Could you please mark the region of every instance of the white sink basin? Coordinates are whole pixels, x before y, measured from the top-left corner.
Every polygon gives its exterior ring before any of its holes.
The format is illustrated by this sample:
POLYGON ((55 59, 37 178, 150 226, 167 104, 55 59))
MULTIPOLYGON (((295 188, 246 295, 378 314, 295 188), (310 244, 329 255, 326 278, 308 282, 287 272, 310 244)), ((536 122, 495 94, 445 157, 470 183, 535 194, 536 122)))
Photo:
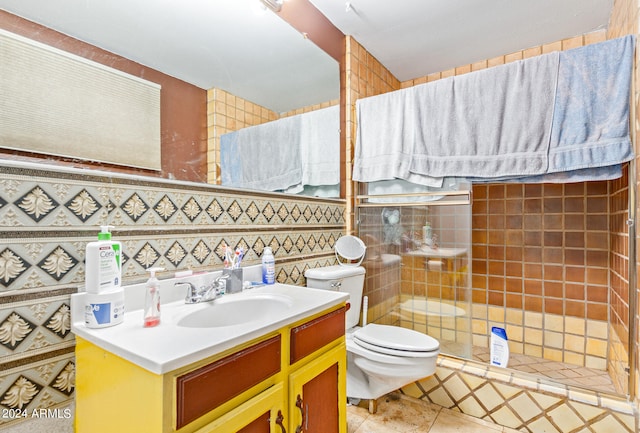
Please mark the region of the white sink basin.
MULTIPOLYGON (((143 283, 124 287, 126 311, 124 322, 116 326, 96 329, 87 328, 84 321, 87 292, 71 294, 72 328, 75 335, 156 374, 163 374, 186 366, 243 344, 335 306, 348 301, 348 293, 314 289, 277 283, 251 289, 235 294, 228 294, 210 303, 188 304, 184 303, 185 287, 176 287, 175 282, 184 282, 185 278, 161 280, 162 317, 160 325, 150 328, 143 327, 144 305, 147 285, 143 283)), ((216 276, 194 276, 185 280, 200 286, 216 276)))
POLYGON ((200 304, 198 309, 186 315, 177 321, 176 325, 181 327, 198 328, 209 328, 226 327, 245 324, 251 322, 264 320, 281 315, 293 305, 293 299, 287 296, 272 294, 255 294, 250 297, 238 297, 231 295, 220 298, 212 302, 200 304))

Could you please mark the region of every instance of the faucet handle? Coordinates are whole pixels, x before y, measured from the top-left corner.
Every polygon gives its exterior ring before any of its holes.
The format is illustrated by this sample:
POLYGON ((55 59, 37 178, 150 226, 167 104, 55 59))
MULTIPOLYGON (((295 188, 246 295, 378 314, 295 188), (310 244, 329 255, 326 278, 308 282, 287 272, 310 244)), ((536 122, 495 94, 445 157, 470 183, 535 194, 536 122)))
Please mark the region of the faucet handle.
POLYGON ((215 295, 217 296, 221 296, 226 294, 226 290, 228 278, 229 278, 229 274, 223 274, 215 279, 212 284, 213 287, 215 291, 215 295))
POLYGON ((181 281, 174 283, 174 286, 178 286, 187 285, 188 287, 187 293, 185 299, 185 303, 196 303, 200 297, 196 288, 191 282, 181 281))

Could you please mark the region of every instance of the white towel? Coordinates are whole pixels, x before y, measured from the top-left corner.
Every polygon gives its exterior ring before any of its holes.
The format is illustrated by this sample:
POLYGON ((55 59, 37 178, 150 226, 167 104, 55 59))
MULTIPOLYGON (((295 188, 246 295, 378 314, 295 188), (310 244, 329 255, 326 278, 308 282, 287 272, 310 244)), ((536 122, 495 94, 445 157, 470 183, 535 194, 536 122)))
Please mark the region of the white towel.
POLYGON ((240 158, 242 181, 235 186, 242 188, 272 191, 282 190, 299 183, 302 175, 299 140, 300 134, 300 118, 295 116, 238 130, 236 142, 237 148, 237 154, 240 158))
POLYGON ((289 188, 286 192, 291 193, 297 193, 302 192, 305 186, 338 185, 340 181, 340 115, 339 106, 335 105, 327 108, 316 110, 299 115, 301 123, 300 132, 300 147, 302 174, 300 183, 289 188))
POLYGON ((367 98, 360 99, 356 101, 357 128, 353 172, 352 176, 355 181, 366 182, 400 179, 433 187, 439 187, 442 183, 442 179, 417 176, 413 175, 410 171, 411 162, 414 151, 414 137, 415 131, 418 126, 418 113, 415 96, 416 89, 412 87, 367 98))
POLYGON ((554 52, 533 58, 466 74, 447 78, 415 87, 416 91, 415 110, 419 111, 419 122, 416 128, 414 151, 409 171, 428 176, 464 176, 491 177, 513 175, 532 175, 544 173, 547 169, 550 138, 559 59, 558 53, 554 52))

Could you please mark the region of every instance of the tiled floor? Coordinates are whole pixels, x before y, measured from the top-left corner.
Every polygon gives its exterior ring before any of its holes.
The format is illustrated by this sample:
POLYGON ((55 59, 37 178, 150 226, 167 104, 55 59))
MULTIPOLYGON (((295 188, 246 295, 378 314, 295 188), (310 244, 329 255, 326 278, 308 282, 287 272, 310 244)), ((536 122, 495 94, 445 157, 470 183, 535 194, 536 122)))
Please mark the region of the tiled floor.
MULTIPOLYGON (((355 406, 347 406, 348 433, 520 433, 514 430, 500 426, 447 409, 396 393, 392 393, 378 400, 378 409, 376 414, 370 414, 366 408, 355 406)), ((74 432, 72 420, 68 419, 35 419, 27 423, 22 423, 12 427, 0 428, 3 432, 10 433, 70 433, 74 432)))
MULTIPOLYGON (((616 389, 610 377, 606 371, 599 370, 525 355, 510 353, 508 368, 519 371, 553 379, 554 381, 567 386, 576 386, 589 389, 595 391, 611 393, 616 393, 616 389)), ((488 348, 473 347, 473 358, 479 361, 489 363, 490 359, 490 352, 488 348)))
POLYGON ((379 399, 377 412, 371 415, 365 407, 355 406, 348 406, 347 411, 348 433, 519 433, 515 430, 504 427, 448 409, 396 393, 392 393, 379 399))

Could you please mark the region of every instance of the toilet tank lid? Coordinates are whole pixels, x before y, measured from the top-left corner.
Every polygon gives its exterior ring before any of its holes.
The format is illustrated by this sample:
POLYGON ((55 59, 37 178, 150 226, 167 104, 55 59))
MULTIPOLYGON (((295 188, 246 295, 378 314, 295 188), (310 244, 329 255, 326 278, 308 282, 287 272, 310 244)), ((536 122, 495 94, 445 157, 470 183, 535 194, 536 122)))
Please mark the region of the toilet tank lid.
POLYGON ((305 272, 305 276, 307 279, 330 280, 344 278, 352 276, 361 275, 365 273, 364 267, 360 266, 347 266, 335 265, 333 266, 321 267, 309 269, 305 272))

